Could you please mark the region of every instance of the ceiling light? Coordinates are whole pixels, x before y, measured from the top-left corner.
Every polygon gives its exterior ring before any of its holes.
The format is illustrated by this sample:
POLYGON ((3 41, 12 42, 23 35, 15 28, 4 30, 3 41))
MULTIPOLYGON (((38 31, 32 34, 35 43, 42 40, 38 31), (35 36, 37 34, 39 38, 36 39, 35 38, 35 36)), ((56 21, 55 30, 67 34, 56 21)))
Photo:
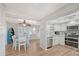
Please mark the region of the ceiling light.
POLYGON ((71 21, 67 24, 70 25, 75 25, 78 24, 74 21, 71 21))
POLYGON ((26 24, 23 24, 23 26, 26 26, 26 24))
POLYGON ((35 29, 37 28, 33 28, 33 31, 37 30, 35 29))
POLYGON ((70 24, 75 24, 75 22, 73 21, 71 21, 70 24))

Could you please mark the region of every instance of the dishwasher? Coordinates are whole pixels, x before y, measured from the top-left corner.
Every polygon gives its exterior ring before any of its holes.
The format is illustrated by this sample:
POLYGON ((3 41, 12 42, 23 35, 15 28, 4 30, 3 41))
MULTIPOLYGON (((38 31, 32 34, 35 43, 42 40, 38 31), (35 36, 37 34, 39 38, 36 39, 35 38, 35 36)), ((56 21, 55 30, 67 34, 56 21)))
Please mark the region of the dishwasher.
POLYGON ((52 37, 48 37, 47 40, 47 49, 52 47, 53 39, 52 37))

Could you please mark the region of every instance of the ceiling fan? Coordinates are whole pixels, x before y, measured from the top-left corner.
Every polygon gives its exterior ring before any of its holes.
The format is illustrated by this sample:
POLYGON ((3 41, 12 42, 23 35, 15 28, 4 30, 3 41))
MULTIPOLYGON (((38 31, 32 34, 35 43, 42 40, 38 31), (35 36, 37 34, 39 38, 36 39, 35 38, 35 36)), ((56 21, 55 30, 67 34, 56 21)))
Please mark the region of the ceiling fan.
POLYGON ((22 20, 18 23, 21 24, 24 26, 31 26, 31 24, 27 22, 25 21, 27 20, 22 20))

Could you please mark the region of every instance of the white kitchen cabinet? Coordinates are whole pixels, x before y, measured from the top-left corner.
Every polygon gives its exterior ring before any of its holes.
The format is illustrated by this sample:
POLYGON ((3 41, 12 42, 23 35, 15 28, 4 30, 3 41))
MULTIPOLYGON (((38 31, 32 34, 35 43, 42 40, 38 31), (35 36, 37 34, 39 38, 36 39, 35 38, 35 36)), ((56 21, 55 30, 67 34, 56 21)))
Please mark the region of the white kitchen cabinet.
POLYGON ((66 25, 60 25, 60 29, 62 30, 59 31, 66 31, 67 28, 66 25))
POLYGON ((47 48, 51 48, 53 44, 52 45, 53 41, 52 37, 48 37, 47 40, 47 48))
POLYGON ((53 45, 58 45, 59 44, 64 45, 65 43, 65 41, 64 36, 54 36, 53 39, 53 45))
POLYGON ((61 29, 60 30, 60 25, 54 25, 54 31, 60 31, 61 29))
POLYGON ((46 28, 46 32, 47 34, 46 33, 47 37, 48 37, 53 35, 54 33, 54 27, 51 23, 50 25, 47 25, 46 28))
POLYGON ((59 44, 59 37, 58 36, 54 36, 53 39, 53 46, 59 44))
POLYGON ((60 36, 59 39, 59 44, 61 45, 65 45, 65 37, 64 36, 60 36))
POLYGON ((58 24, 60 25, 54 25, 54 31, 66 31, 66 25, 62 25, 58 24))

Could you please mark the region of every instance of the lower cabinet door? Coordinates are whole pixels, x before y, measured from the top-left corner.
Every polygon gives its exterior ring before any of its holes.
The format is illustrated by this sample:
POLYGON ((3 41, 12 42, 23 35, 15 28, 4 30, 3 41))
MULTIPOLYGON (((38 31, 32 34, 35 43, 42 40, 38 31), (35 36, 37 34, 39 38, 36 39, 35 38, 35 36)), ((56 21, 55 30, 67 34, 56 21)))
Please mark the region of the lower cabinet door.
POLYGON ((59 36, 59 44, 64 45, 65 45, 65 37, 61 36, 60 38, 59 36))
POLYGON ((59 38, 58 37, 54 37, 53 40, 53 45, 55 45, 59 44, 59 38))

